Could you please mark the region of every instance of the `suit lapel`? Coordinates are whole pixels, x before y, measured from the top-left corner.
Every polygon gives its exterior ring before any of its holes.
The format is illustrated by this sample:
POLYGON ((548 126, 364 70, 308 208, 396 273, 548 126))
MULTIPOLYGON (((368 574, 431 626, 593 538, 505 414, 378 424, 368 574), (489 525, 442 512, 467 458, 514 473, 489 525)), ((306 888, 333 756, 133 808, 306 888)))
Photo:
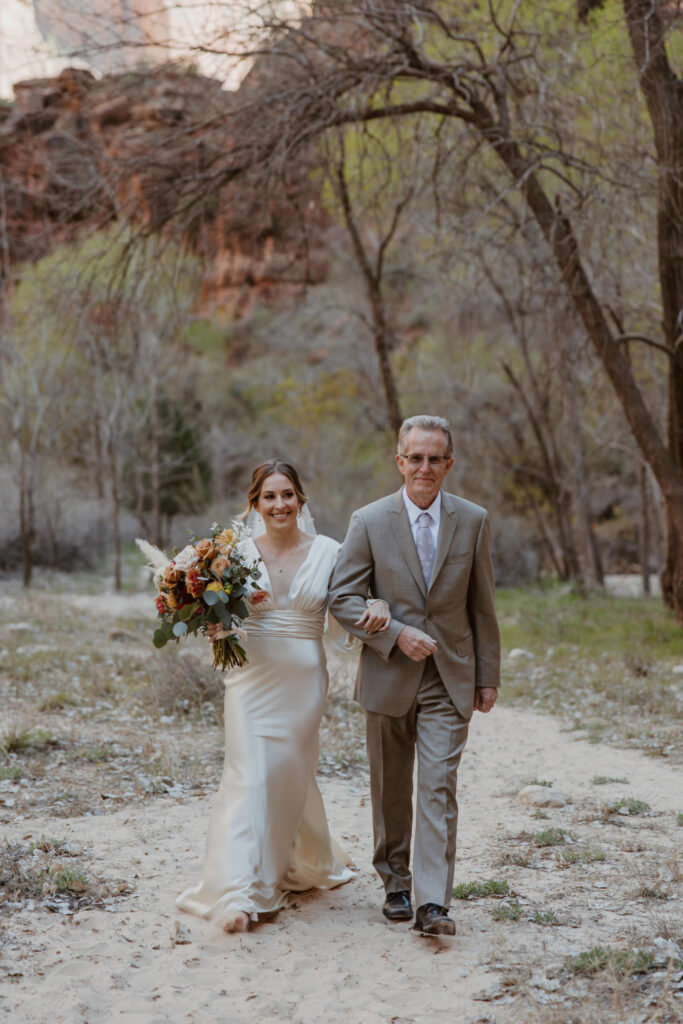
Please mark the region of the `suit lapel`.
POLYGON ((434 585, 450 548, 457 524, 458 516, 452 496, 442 491, 441 496, 441 509, 440 522, 435 559, 433 566, 430 583, 430 588, 434 585))
POLYGON ((421 591, 426 596, 427 592, 423 574, 413 537, 408 514, 403 500, 402 491, 398 491, 394 497, 394 503, 389 516, 389 522, 400 552, 409 567, 410 571, 421 591))

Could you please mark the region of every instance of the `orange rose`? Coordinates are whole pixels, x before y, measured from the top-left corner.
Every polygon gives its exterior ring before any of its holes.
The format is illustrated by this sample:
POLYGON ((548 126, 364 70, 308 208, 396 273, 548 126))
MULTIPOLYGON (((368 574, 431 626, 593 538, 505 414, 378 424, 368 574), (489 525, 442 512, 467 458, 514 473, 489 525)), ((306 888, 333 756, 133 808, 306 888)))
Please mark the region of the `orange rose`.
POLYGON ((194 546, 198 556, 202 560, 211 560, 217 553, 217 549, 215 543, 209 539, 202 539, 195 544, 194 546))
POLYGON ((171 587, 178 583, 182 578, 182 574, 171 564, 165 568, 162 579, 164 584, 171 587))
POLYGON ((210 571, 219 579, 220 579, 224 570, 229 566, 229 559, 223 555, 217 555, 210 564, 210 571))
POLYGON ((257 604, 261 603, 269 599, 270 593, 266 590, 254 590, 249 596, 252 603, 257 604))

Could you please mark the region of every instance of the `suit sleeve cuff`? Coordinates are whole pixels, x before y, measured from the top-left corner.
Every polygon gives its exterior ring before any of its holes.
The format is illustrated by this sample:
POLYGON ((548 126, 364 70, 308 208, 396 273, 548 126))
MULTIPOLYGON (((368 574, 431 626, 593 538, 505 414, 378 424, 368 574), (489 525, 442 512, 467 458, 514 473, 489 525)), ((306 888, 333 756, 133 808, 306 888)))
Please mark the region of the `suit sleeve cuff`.
POLYGON ((371 635, 363 638, 365 644, 372 649, 387 662, 396 644, 398 637, 404 628, 404 624, 392 618, 389 628, 383 632, 371 635))

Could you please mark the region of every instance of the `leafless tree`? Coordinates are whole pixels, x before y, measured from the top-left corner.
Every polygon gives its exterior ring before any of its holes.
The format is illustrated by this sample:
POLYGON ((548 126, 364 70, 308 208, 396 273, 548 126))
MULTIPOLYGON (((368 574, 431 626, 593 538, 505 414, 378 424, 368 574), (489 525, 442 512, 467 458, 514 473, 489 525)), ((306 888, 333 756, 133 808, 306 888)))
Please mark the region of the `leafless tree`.
POLYGON ((658 482, 666 508, 669 534, 664 585, 665 597, 683 623, 683 343, 683 277, 679 258, 683 228, 683 151, 680 85, 668 58, 666 44, 667 23, 654 0, 624 0, 622 12, 632 46, 635 73, 648 103, 659 169, 658 228, 663 331, 661 340, 615 329, 590 266, 590 254, 582 246, 569 211, 587 161, 561 134, 562 123, 547 124, 535 103, 547 84, 548 57, 563 49, 559 26, 536 26, 525 5, 489 3, 485 9, 465 10, 426 0, 320 0, 308 17, 287 20, 256 4, 271 35, 258 49, 270 57, 270 80, 230 112, 229 144, 218 147, 203 172, 188 183, 187 201, 233 179, 258 163, 276 170, 314 138, 344 125, 418 115, 455 120, 467 126, 488 148, 523 197, 569 291, 573 303, 623 409, 635 441, 658 482), (666 436, 662 435, 643 386, 625 352, 626 344, 639 338, 661 350, 668 359, 668 416, 666 436), (259 134, 247 131, 256 107, 269 115, 259 134))

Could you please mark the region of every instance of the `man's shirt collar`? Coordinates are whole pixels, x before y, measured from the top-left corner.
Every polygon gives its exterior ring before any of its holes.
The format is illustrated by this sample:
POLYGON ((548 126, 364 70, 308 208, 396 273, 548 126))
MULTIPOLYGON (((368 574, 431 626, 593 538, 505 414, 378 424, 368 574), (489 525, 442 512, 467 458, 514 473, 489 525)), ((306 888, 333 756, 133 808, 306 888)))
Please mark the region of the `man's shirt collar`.
POLYGON ((408 497, 405 486, 403 486, 402 491, 403 500, 410 520, 411 527, 414 525, 419 515, 424 512, 429 512, 435 525, 438 525, 440 521, 441 501, 441 492, 438 493, 434 501, 427 509, 423 509, 418 506, 408 497))

